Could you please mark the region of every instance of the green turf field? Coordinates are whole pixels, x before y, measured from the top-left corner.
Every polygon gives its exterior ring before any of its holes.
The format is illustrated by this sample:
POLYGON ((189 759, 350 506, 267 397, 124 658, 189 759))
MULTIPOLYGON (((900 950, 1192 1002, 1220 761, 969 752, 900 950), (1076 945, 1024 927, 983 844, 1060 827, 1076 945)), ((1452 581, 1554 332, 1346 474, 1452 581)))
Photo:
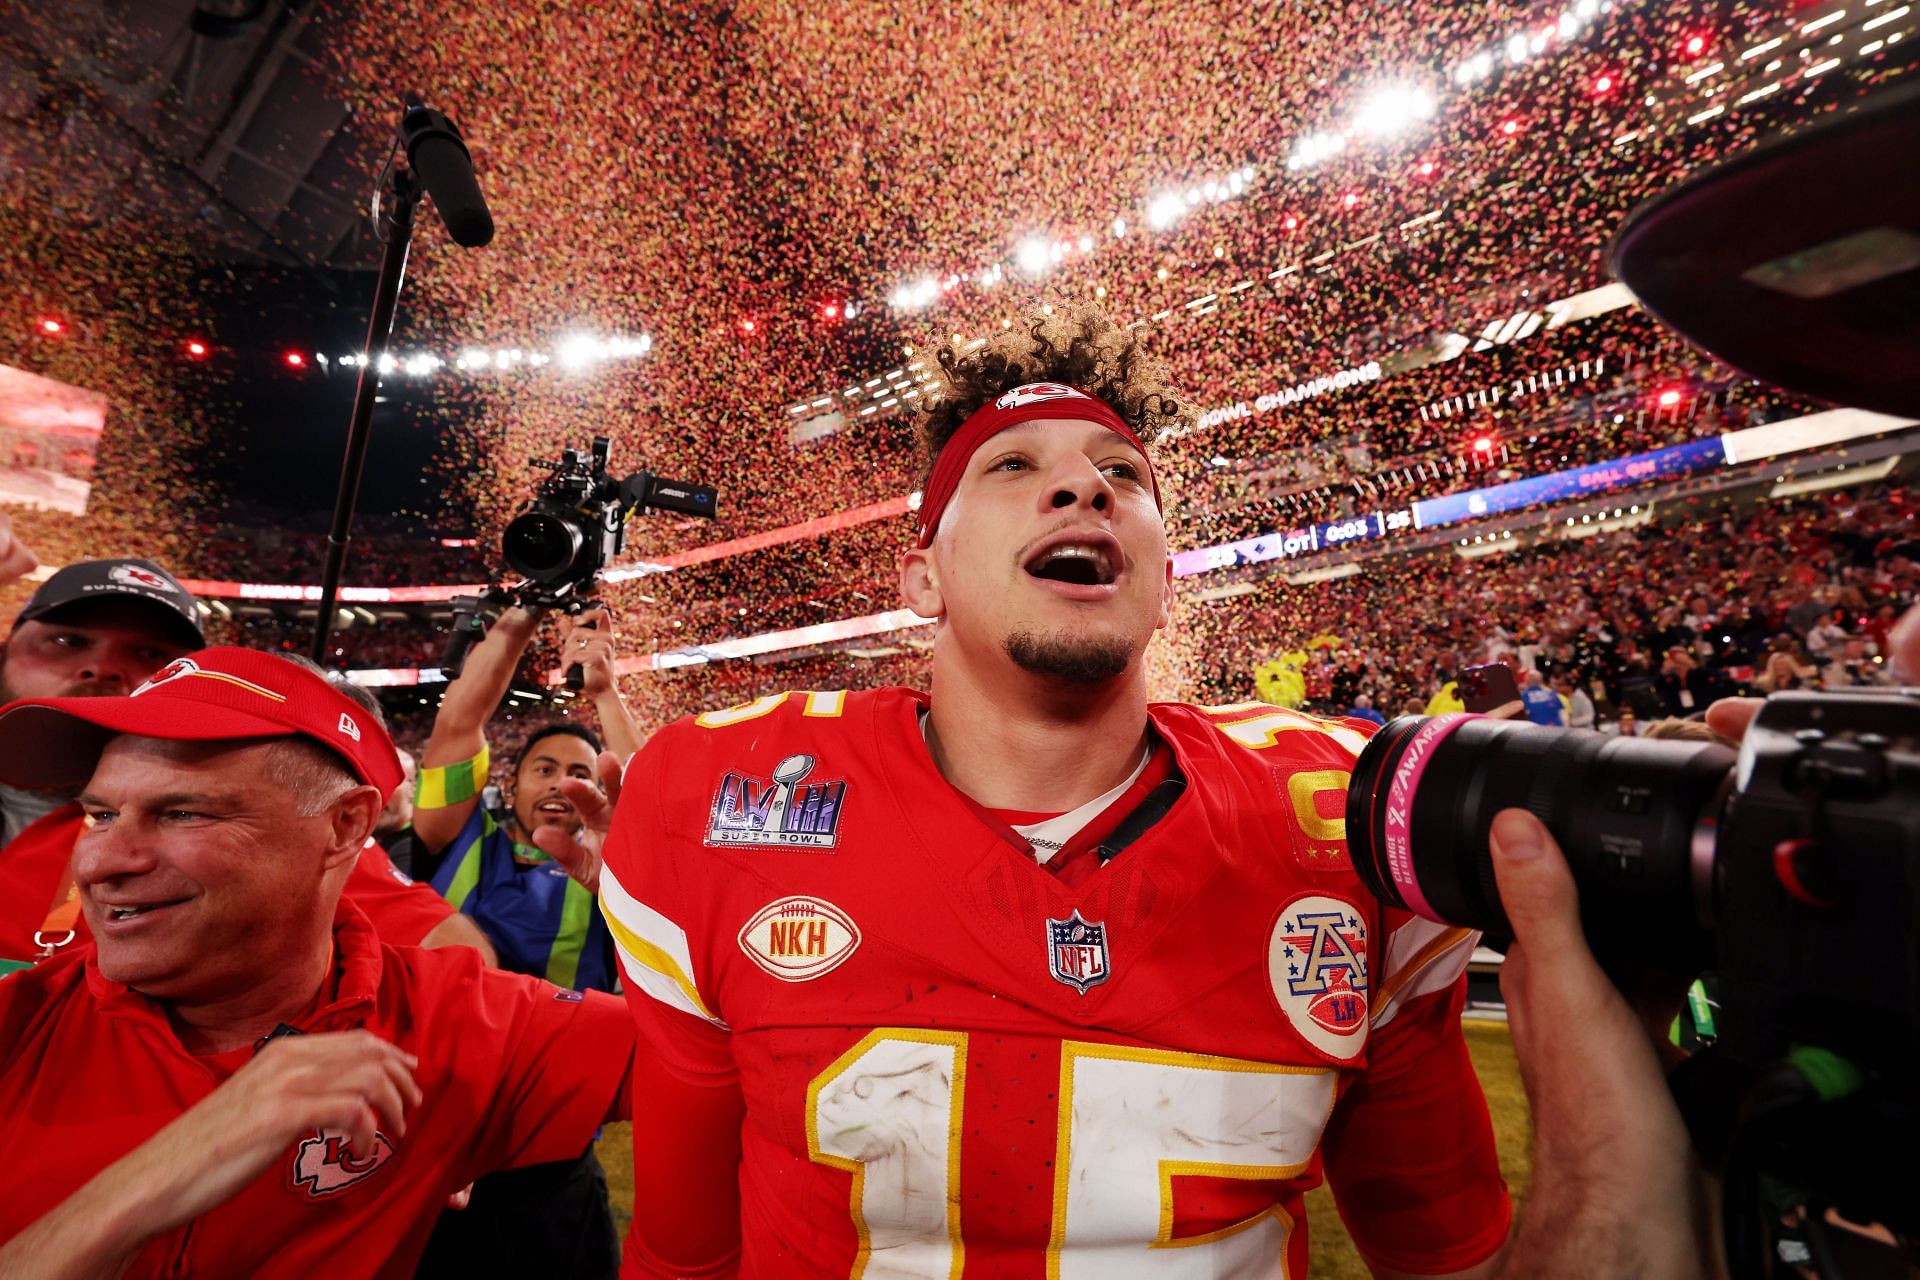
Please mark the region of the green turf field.
MULTIPOLYGON (((1523 1196, 1530 1175, 1528 1129, 1525 1101, 1505 1024, 1469 1022, 1466 1027, 1467 1042, 1489 1103, 1498 1144, 1500 1164, 1517 1201, 1523 1196)), ((1312 1225, 1311 1269, 1316 1280, 1368 1280, 1369 1273, 1357 1255, 1335 1211, 1330 1194, 1322 1187, 1307 1196, 1309 1221, 1312 1225)), ((630 1125, 610 1125, 599 1145, 600 1159, 605 1166, 619 1228, 625 1232, 632 1201, 630 1125)))

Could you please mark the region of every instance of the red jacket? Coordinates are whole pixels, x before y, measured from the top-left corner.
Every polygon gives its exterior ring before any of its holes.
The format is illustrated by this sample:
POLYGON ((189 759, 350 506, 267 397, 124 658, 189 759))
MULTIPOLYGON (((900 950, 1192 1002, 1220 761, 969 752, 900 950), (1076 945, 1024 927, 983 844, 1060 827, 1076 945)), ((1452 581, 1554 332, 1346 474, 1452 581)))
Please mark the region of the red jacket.
MULTIPOLYGON (((77 802, 43 816, 0 850, 0 961, 36 959, 40 951, 32 940, 47 918, 85 818, 77 802)), ((415 946, 455 910, 427 885, 414 882, 394 867, 384 851, 370 841, 350 877, 344 893, 372 922, 381 940, 391 945, 415 946)), ((73 949, 88 940, 84 917, 75 925, 78 936, 65 949, 73 949)))
MULTIPOLYGON (((343 1157, 339 1135, 311 1132, 230 1201, 147 1244, 125 1274, 131 1277, 248 1276, 409 1277, 446 1198, 485 1172, 576 1157, 606 1119, 625 1118, 634 1036, 630 1018, 612 996, 564 991, 542 981, 486 968, 469 948, 426 950, 382 945, 362 913, 343 902, 334 933, 338 966, 330 989, 297 1026, 308 1033, 364 1028, 419 1057, 416 1079, 425 1096, 398 1144, 382 1137, 370 1160, 343 1157)), ((101 977, 90 945, 0 979, 0 1242, 13 1237, 208 1094, 252 1058, 253 1048, 198 1059, 181 1048, 161 1004, 101 977)))

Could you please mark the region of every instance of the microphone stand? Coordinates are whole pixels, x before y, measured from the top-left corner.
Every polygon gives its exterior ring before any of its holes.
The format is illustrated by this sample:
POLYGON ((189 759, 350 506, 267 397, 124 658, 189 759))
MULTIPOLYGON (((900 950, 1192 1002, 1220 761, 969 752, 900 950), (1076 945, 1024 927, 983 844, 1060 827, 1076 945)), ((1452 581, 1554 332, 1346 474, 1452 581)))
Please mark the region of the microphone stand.
POLYGON ((380 378, 380 365, 389 345, 399 293, 404 277, 419 202, 425 188, 400 157, 394 157, 376 194, 376 226, 385 229, 385 249, 376 285, 373 308, 361 361, 357 388, 330 531, 311 658, 322 666, 328 665, 327 651, 336 616, 338 591, 348 549, 380 378))

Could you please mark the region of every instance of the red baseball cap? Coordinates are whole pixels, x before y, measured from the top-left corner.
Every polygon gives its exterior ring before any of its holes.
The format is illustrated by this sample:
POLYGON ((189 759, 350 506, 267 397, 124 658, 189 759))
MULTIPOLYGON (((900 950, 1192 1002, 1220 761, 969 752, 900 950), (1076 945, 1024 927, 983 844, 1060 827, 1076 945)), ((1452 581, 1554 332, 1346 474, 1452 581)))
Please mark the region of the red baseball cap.
POLYGON ((87 783, 108 740, 119 734, 174 740, 212 740, 302 735, 336 753, 358 778, 390 796, 403 779, 401 765, 390 737, 365 709, 313 671, 275 655, 239 647, 221 646, 203 649, 167 664, 125 698, 107 696, 18 700, 0 708, 0 781, 25 788, 74 789, 87 783))

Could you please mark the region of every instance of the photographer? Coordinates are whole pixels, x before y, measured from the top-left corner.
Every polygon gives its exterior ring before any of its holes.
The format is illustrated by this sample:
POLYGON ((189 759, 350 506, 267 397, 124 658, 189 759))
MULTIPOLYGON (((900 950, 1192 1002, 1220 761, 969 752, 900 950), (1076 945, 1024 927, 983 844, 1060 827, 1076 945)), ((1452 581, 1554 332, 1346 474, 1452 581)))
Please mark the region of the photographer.
MULTIPOLYGON (((540 977, 577 991, 613 989, 612 943, 592 897, 533 843, 534 833, 550 826, 576 834, 582 820, 559 786, 565 778, 593 781, 601 741, 583 725, 562 720, 533 732, 515 760, 506 814, 497 816, 481 803, 491 764, 485 730, 539 629, 542 613, 515 606, 504 611, 447 688, 419 766, 412 820, 415 871, 494 941, 503 968, 540 977)), ((589 1146, 574 1159, 480 1180, 468 1211, 444 1215, 426 1252, 419 1275, 524 1274, 585 1277, 613 1275, 618 1251, 604 1175, 589 1146)), ((611 750, 623 760, 639 748, 639 736, 614 686, 614 637, 604 608, 561 620, 564 660, 579 663, 611 750)))

